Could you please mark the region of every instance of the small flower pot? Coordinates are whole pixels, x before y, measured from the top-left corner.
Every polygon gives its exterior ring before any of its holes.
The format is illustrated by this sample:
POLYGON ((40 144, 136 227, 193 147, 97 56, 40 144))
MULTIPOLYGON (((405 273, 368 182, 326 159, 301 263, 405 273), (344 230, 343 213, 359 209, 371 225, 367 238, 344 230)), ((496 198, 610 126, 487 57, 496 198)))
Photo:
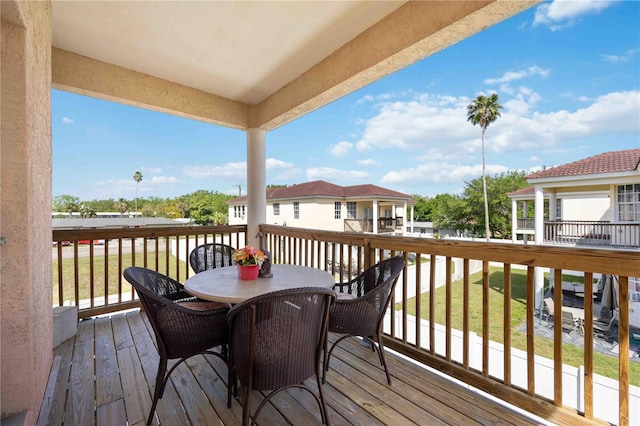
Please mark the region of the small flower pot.
POLYGON ((255 280, 258 278, 259 270, 260 269, 259 265, 255 264, 256 265, 237 265, 238 275, 241 280, 255 280))

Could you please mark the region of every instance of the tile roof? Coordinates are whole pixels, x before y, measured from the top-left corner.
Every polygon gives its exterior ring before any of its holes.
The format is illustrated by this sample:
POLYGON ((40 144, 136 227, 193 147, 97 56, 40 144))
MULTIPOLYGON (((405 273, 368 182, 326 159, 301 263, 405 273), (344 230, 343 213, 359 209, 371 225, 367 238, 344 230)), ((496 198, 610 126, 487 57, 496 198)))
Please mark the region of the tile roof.
POLYGON ((637 170, 640 163, 640 148, 628 150, 607 152, 574 162, 533 173, 526 176, 526 180, 535 179, 577 176, 619 173, 637 170))
POLYGON ((535 188, 532 186, 525 188, 511 192, 507 193, 507 195, 511 197, 514 196, 533 196, 535 193, 535 188))
MULTIPOLYGON (((321 180, 287 186, 282 188, 267 189, 267 200, 295 198, 316 197, 358 198, 367 197, 367 198, 378 197, 383 197, 403 199, 411 203, 412 197, 406 194, 370 184, 350 186, 343 187, 321 180)), ((244 201, 248 197, 244 196, 228 201, 234 203, 244 201)))

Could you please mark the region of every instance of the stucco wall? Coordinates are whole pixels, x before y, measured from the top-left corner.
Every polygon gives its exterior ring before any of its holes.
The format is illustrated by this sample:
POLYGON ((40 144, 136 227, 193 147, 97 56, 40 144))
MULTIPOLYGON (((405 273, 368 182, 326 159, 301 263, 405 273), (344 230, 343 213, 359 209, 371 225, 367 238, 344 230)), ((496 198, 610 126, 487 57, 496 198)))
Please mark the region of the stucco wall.
POLYGON ((558 193, 557 197, 562 200, 562 220, 568 220, 595 221, 608 221, 612 219, 611 210, 611 202, 609 192, 598 192, 600 193, 578 194, 575 193, 569 194, 558 193))
POLYGON ((273 215, 273 202, 268 202, 266 214, 266 223, 271 224, 284 225, 305 228, 320 229, 330 231, 344 231, 343 219, 334 219, 334 200, 322 199, 315 199, 313 200, 303 200, 299 201, 299 219, 294 219, 294 214, 293 201, 280 201, 280 213, 277 217, 273 215))
POLYGON ((0 233, 8 242, 0 250, 1 316, 1 399, 2 417, 26 411, 25 424, 35 424, 47 381, 52 359, 52 272, 50 247, 51 235, 51 114, 50 107, 51 43, 51 10, 49 2, 13 2, 3 1, 0 6, 2 15, 1 27, 0 116, 2 127, 0 135, 0 233))

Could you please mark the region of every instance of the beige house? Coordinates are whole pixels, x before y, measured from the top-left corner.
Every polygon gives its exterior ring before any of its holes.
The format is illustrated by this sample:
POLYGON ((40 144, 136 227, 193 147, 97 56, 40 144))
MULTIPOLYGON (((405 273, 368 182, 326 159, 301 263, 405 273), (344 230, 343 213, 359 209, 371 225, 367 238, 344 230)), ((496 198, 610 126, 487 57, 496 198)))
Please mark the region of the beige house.
MULTIPOLYGON (((608 152, 531 174, 525 177, 534 186, 508 194, 512 200, 512 224, 514 243, 520 234, 525 241, 532 235, 536 244, 560 244, 570 246, 608 247, 640 251, 640 148, 628 150, 608 152), (532 202, 534 206, 535 216, 531 218, 525 216, 532 202), (523 217, 518 218, 518 203, 522 206, 523 217)), ((628 284, 630 323, 633 327, 640 327, 640 274, 635 277, 631 277, 628 284)))
MULTIPOLYGON (((266 223, 332 231, 386 233, 403 234, 403 225, 409 215, 409 222, 412 222, 414 201, 410 195, 369 184, 350 186, 340 186, 324 181, 313 181, 281 188, 266 190, 267 204, 266 223)), ((246 224, 247 197, 243 196, 227 202, 229 206, 228 215, 230 225, 246 224)))
POLYGON ((246 146, 229 146, 224 149, 247 150, 247 235, 256 235, 259 224, 267 222, 266 195, 266 145, 268 132, 293 120, 536 5, 541 1, 490 1, 188 2, 36 1, 8 0, 0 2, 1 33, 0 112, 0 221, 1 402, 1 419, 13 417, 16 424, 35 424, 53 362, 52 266, 51 253, 52 225, 51 219, 52 151, 50 89, 59 89, 246 131, 246 146))
POLYGON ((508 194, 512 201, 512 222, 514 243, 519 235, 533 236, 536 243, 629 248, 640 249, 640 148, 628 150, 608 152, 567 164, 558 166, 528 175, 526 180, 534 186, 508 194), (535 214, 532 218, 528 212, 533 203, 535 214), (520 205, 523 217, 517 217, 520 205))

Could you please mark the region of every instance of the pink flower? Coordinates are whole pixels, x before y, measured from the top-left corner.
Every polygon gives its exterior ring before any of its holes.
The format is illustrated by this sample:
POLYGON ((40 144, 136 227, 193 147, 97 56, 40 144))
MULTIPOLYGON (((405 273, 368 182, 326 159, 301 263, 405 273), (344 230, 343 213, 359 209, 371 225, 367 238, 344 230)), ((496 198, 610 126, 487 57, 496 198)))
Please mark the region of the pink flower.
POLYGON ((262 263, 265 259, 265 254, 260 250, 254 247, 250 246, 243 247, 245 248, 235 250, 233 253, 233 257, 237 264, 242 265, 252 265, 262 263))

